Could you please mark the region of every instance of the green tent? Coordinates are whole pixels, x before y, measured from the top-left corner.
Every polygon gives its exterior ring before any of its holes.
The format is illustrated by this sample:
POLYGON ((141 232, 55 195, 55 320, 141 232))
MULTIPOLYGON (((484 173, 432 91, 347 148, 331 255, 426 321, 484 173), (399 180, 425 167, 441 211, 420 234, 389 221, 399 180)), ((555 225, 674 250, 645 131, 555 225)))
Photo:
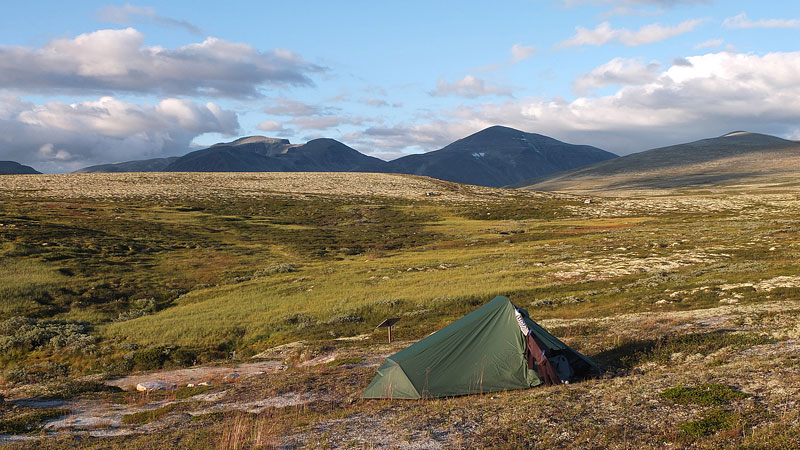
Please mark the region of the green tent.
MULTIPOLYGON (((542 383, 535 371, 528 369, 525 357, 525 341, 515 317, 515 307, 507 297, 498 296, 482 307, 405 349, 387 358, 362 396, 364 398, 392 398, 413 399, 431 397, 443 397, 529 388, 542 383)), ((520 309, 521 314, 534 336, 538 338, 548 354, 561 354, 566 357, 576 376, 584 376, 599 369, 590 359, 572 349, 531 320, 526 310, 520 309)))

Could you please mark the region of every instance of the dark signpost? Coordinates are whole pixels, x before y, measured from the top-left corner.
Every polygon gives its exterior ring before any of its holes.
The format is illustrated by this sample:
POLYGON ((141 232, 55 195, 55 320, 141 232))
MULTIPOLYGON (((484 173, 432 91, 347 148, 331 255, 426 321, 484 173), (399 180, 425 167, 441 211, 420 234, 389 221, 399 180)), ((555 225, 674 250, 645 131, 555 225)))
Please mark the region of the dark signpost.
POLYGON ((401 319, 399 318, 388 318, 378 325, 376 328, 385 327, 389 328, 388 329, 388 340, 390 344, 392 341, 392 329, 395 324, 401 319))

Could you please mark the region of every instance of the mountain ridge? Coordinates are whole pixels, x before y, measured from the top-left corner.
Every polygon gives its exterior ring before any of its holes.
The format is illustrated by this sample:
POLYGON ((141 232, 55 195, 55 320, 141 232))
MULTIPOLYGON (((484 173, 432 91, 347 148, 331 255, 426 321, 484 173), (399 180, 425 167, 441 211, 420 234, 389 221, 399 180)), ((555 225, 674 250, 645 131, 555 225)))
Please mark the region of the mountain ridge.
POLYGON ((4 160, 0 162, 0 175, 6 175, 29 174, 42 174, 38 171, 29 166, 21 164, 14 161, 4 160))
POLYGON ((585 190, 589 191, 639 189, 662 189, 731 183, 741 179, 750 179, 772 173, 776 174, 787 173, 795 160, 800 161, 800 143, 768 135, 743 131, 735 131, 721 136, 647 150, 618 158, 529 180, 508 186, 538 190, 585 190))

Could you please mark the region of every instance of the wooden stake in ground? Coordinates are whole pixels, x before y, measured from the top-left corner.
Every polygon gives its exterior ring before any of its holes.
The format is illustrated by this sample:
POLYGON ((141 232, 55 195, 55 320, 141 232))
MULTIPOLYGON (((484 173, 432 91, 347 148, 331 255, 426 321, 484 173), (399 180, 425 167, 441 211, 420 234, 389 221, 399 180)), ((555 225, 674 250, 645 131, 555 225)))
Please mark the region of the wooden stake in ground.
POLYGON ((392 329, 395 324, 401 319, 399 318, 388 318, 378 325, 376 328, 385 327, 387 327, 388 331, 388 342, 391 343, 392 341, 392 329))

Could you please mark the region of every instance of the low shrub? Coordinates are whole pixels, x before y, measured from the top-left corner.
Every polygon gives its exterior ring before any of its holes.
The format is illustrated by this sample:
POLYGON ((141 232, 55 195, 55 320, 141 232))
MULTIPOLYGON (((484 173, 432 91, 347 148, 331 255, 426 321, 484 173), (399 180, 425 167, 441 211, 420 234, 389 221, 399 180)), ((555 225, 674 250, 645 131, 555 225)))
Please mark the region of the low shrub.
POLYGON ((678 386, 667 389, 660 394, 660 398, 670 401, 677 404, 694 404, 704 406, 720 406, 729 404, 733 401, 743 399, 749 397, 749 395, 722 384, 709 383, 693 387, 678 386))
POLYGON ((129 424, 144 425, 162 418, 174 410, 175 410, 178 404, 172 403, 157 409, 138 412, 132 414, 124 415, 122 419, 122 424, 129 424))
POLYGON ((721 409, 716 409, 705 412, 700 419, 692 421, 685 422, 679 425, 679 429, 685 436, 693 438, 707 436, 722 431, 730 430, 742 424, 743 419, 741 414, 728 411, 721 409))
POLYGON ((62 364, 51 362, 44 362, 30 365, 14 367, 5 371, 5 379, 10 382, 15 383, 24 383, 28 384, 45 382, 54 380, 65 377, 70 373, 68 367, 62 364))
POLYGON ((54 350, 79 351, 85 353, 93 353, 96 349, 96 337, 89 335, 90 327, 88 323, 50 320, 39 320, 27 317, 14 317, 0 322, 0 352, 9 352, 15 350, 27 352, 49 347, 54 350))
POLYGON ((342 358, 331 361, 326 364, 329 367, 335 367, 348 364, 355 364, 359 363, 365 359, 362 357, 350 357, 348 358, 342 358))
POLYGON ((69 380, 69 381, 58 383, 50 383, 39 387, 33 390, 30 394, 34 397, 49 399, 70 399, 84 393, 115 392, 122 392, 123 390, 116 386, 109 386, 104 383, 95 381, 89 381, 69 380))
POLYGON ((26 433, 40 429, 43 422, 54 419, 60 418, 68 414, 68 411, 63 409, 42 409, 34 412, 22 414, 0 420, 0 434, 21 434, 26 433))
POLYGON ((156 370, 162 368, 165 362, 169 361, 169 352, 165 347, 159 346, 136 351, 133 355, 132 361, 136 369, 143 370, 156 370))

